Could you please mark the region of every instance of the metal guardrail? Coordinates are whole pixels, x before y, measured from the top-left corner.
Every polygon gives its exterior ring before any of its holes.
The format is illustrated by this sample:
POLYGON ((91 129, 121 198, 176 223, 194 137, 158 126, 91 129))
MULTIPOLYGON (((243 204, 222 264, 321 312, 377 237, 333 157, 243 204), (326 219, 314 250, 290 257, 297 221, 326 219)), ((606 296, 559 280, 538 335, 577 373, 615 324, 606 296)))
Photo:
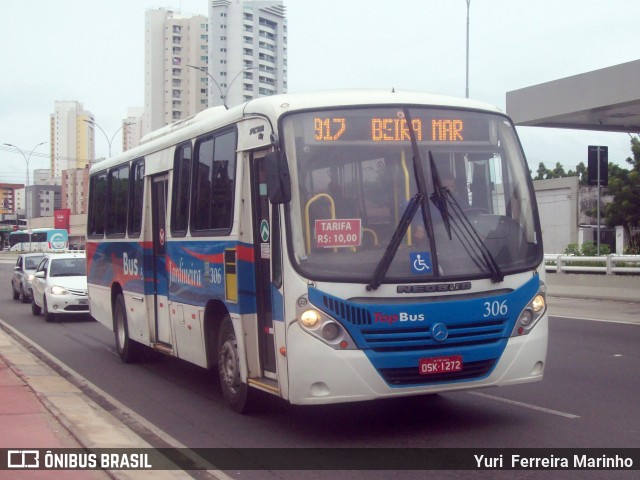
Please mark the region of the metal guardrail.
POLYGON ((640 255, 617 255, 613 254, 605 256, 593 257, 558 254, 544 254, 546 272, 565 273, 569 272, 580 273, 604 273, 608 275, 622 274, 631 274, 640 275, 640 255))

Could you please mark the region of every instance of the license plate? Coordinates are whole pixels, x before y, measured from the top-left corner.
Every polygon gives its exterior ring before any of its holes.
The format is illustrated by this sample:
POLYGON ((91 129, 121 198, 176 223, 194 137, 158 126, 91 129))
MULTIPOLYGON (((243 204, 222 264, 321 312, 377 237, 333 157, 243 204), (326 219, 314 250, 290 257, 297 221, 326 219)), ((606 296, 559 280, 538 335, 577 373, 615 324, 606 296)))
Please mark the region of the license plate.
POLYGON ((462 371, 463 367, 462 356, 455 355, 453 356, 426 358, 419 359, 419 373, 423 375, 438 374, 462 371))
POLYGON ((79 300, 78 303, 80 305, 88 305, 88 300, 79 300))

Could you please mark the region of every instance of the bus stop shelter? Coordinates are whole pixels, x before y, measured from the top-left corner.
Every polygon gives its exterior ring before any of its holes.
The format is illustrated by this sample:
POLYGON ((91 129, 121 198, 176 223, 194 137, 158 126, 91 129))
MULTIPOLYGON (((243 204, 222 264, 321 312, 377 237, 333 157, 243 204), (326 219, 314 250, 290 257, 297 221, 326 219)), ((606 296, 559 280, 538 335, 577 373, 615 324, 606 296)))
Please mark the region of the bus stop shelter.
MULTIPOLYGON (((516 125, 615 132, 640 133, 640 60, 576 75, 512 91, 506 93, 506 110, 516 125)), ((546 253, 561 252, 567 243, 579 242, 578 221, 578 208, 579 198, 577 180, 570 184, 572 178, 534 181, 543 231, 546 253)))
POLYGON ((618 132, 640 133, 640 59, 626 63, 507 92, 506 97, 506 111, 516 125, 618 132))

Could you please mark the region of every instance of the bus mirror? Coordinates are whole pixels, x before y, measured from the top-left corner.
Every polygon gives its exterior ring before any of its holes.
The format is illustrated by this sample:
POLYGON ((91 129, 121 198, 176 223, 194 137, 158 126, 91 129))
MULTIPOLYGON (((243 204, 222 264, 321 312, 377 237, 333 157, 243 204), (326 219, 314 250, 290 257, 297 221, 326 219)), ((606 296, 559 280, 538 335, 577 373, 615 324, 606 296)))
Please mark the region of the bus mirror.
POLYGON ((267 194, 272 204, 277 204, 288 203, 291 198, 291 184, 287 162, 285 157, 275 152, 269 152, 264 158, 267 183, 267 194))

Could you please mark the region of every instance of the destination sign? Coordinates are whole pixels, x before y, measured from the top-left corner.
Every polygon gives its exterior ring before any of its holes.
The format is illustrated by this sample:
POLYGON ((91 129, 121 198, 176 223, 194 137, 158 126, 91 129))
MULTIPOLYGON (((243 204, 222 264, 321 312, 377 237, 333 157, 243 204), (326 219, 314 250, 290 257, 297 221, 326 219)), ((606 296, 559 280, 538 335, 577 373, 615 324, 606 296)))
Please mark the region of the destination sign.
MULTIPOLYGON (((410 142, 410 129, 407 120, 400 115, 390 116, 353 115, 349 116, 331 115, 315 115, 307 120, 313 122, 313 141, 321 143, 335 143, 363 141, 386 143, 401 142, 410 142)), ((412 119, 412 126, 417 142, 490 142, 490 123, 489 118, 476 117, 468 118, 454 117, 450 118, 434 117, 417 117, 412 119)), ((350 112, 334 112, 338 113, 352 113, 350 112)))

